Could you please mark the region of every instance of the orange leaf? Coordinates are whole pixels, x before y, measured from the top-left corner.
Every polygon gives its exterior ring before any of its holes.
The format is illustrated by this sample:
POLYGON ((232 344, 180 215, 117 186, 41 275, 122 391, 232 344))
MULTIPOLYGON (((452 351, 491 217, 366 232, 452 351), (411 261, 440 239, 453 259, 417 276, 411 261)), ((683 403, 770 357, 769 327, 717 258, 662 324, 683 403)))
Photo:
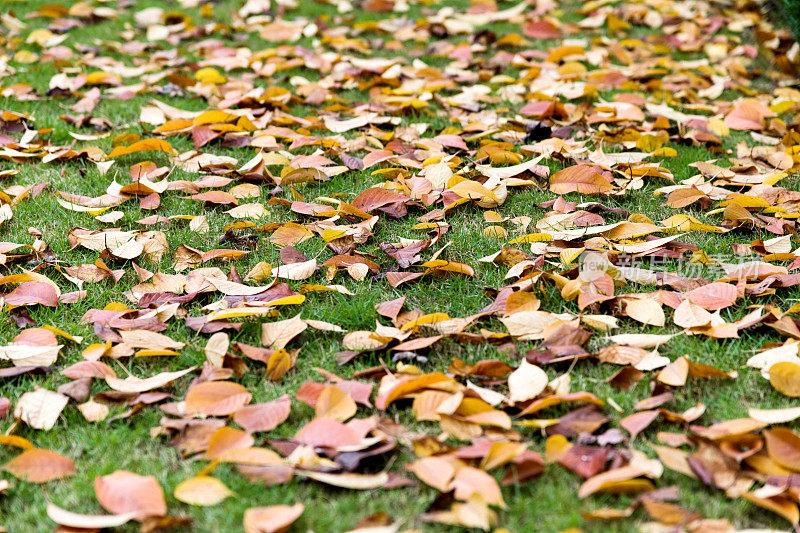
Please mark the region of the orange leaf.
POLYGON ((72 460, 58 453, 45 449, 32 449, 25 451, 5 464, 2 468, 16 477, 34 483, 40 483, 75 475, 75 465, 72 460))
POLYGON ((239 409, 250 402, 252 395, 241 385, 226 381, 212 381, 200 383, 191 387, 186 395, 185 408, 187 413, 192 415, 201 414, 209 416, 226 416, 234 413, 239 409))
POLYGON ((127 146, 116 146, 107 157, 111 158, 138 152, 149 151, 159 151, 168 153, 176 156, 177 153, 168 142, 160 139, 144 139, 127 146))
POLYGON ((206 457, 210 459, 215 459, 219 457, 227 451, 248 448, 254 444, 254 438, 247 432, 228 427, 221 427, 212 435, 206 453, 206 457))
POLYGON ((550 190, 557 194, 566 194, 572 192, 577 192, 583 194, 601 194, 610 192, 613 188, 610 182, 594 167, 583 165, 575 165, 566 168, 556 173, 550 177, 550 190))

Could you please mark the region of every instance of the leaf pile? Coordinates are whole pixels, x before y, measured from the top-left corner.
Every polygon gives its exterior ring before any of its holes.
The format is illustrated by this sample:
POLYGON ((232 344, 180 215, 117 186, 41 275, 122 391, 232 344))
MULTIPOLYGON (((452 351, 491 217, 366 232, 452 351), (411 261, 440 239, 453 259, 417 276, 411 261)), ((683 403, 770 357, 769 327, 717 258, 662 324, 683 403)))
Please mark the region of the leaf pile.
MULTIPOLYGON (((46 515, 65 532, 137 526, 143 531, 191 526, 198 507, 222 506, 239 497, 234 485, 312 487, 333 499, 354 491, 413 491, 426 506, 413 516, 375 513, 353 522, 354 530, 395 531, 427 522, 490 530, 511 520, 523 485, 543 483, 553 467, 568 472, 585 522, 634 518, 650 531, 732 531, 747 524, 691 509, 666 471, 686 475, 711 498, 743 499, 800 527, 800 409, 784 399, 800 397, 800 253, 798 243, 800 144, 800 50, 785 30, 773 28, 756 3, 678 2, 413 2, 378 0, 304 3, 262 0, 204 3, 182 0, 168 10, 156 3, 90 1, 62 5, 15 5, 0 19, 0 212, 3 325, 0 364, 3 471, 0 497, 14 502, 35 484, 93 486, 95 502, 47 496, 46 515), (70 439, 56 451, 37 445, 46 431, 111 433, 127 424, 138 430, 126 446, 155 439, 183 472, 177 482, 162 472, 93 468, 70 439), (719 389, 744 379, 757 406, 726 398, 749 416, 719 419, 719 389), (712 345, 737 353, 735 359, 715 360, 712 345), (111 28, 116 40, 93 37, 111 28)), ((246 532, 277 532, 314 523, 313 499, 293 498, 254 505, 236 515, 246 532)), ((515 522, 530 529, 538 518, 525 516, 515 522)))

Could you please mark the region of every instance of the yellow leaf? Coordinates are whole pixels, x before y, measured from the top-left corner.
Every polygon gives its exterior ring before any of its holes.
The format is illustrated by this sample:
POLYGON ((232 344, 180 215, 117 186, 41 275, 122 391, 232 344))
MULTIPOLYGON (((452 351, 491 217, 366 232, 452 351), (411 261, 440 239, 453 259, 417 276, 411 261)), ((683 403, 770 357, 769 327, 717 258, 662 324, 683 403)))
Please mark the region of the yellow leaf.
POLYGON ((776 390, 790 397, 800 397, 800 365, 792 362, 779 362, 769 367, 769 376, 770 382, 776 390))
POLYGON ((401 327, 401 330, 406 330, 410 329, 415 328, 421 325, 434 323, 449 320, 450 318, 447 314, 443 313, 433 313, 431 314, 424 315, 414 320, 409 321, 401 327))
POLYGON ((708 121, 707 126, 711 132, 720 137, 726 137, 730 135, 730 130, 723 120, 718 118, 713 118, 708 121))
POLYGON ((552 235, 545 233, 532 233, 534 234, 529 234, 510 240, 509 244, 525 243, 540 242, 549 242, 553 240, 552 235))
POLYGON ((317 418, 332 418, 344 422, 356 414, 357 407, 351 396, 335 385, 328 385, 322 391, 318 397, 315 409, 317 418))
POLYGON ((267 378, 273 381, 281 381, 283 377, 292 366, 292 358, 288 351, 284 349, 278 349, 270 357, 267 363, 267 378))
POLYGON ((668 147, 661 147, 653 152, 652 156, 657 157, 675 157, 679 154, 674 148, 668 147))
POLYGON ((195 74, 195 79, 204 84, 221 84, 227 81, 225 77, 221 74, 215 68, 211 67, 206 67, 198 70, 195 74))
POLYGON ((159 151, 168 153, 176 156, 176 152, 168 142, 160 139, 144 139, 127 146, 116 146, 107 157, 111 158, 138 152, 147 151, 159 151))
POLYGON ((82 354, 83 358, 89 361, 96 361, 105 356, 109 355, 111 348, 111 341, 107 341, 105 344, 97 343, 89 345, 88 347, 84 349, 82 354))
POLYGON ((191 505, 204 506, 209 506, 218 504, 226 498, 234 494, 230 489, 217 479, 210 476, 201 475, 187 480, 179 484, 174 491, 174 497, 180 501, 191 505))
POLYGON ((117 85, 121 83, 121 78, 115 74, 98 71, 99 72, 94 72, 87 75, 86 80, 86 85, 97 85, 101 84, 108 85, 117 85))
MULTIPOLYGON (((217 110, 212 110, 201 113, 191 121, 194 125, 198 125, 233 122, 238 120, 239 116, 228 112, 217 110)), ((196 79, 202 81, 199 76, 204 69, 200 69, 195 75, 196 79)), ((216 73, 216 69, 207 69, 216 73)))
MULTIPOLYGON (((273 310, 269 307, 245 307, 241 308, 233 308, 215 311, 206 316, 208 321, 223 320, 227 320, 233 318, 239 318, 255 316, 264 316, 270 314, 273 310)), ((271 301, 269 305, 274 305, 271 301)))
POLYGON ((145 357, 168 356, 177 356, 181 355, 180 352, 175 351, 166 349, 143 349, 138 351, 135 355, 135 357, 145 357))

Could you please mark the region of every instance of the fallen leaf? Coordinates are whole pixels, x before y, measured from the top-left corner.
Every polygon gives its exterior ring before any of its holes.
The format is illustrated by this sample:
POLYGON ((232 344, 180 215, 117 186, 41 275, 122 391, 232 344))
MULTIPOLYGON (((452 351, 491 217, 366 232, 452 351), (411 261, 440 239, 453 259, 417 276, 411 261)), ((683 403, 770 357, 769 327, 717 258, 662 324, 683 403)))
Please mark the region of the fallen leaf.
POLYGON ((208 416, 226 416, 231 415, 250 402, 252 395, 241 385, 226 381, 211 381, 197 384, 191 387, 186 395, 185 406, 187 414, 200 414, 208 416))
POLYGON ((509 400, 514 403, 523 402, 534 398, 544 391, 549 381, 547 375, 542 369, 523 360, 519 367, 509 375, 508 379, 509 391, 510 391, 509 400))
POLYGON ((133 513, 117 515, 89 515, 74 513, 63 509, 51 503, 47 504, 47 514, 50 519, 62 526, 79 529, 98 529, 118 527, 125 524, 135 518, 133 513))
POLYGON ((14 409, 14 416, 18 418, 34 429, 49 430, 53 428, 62 411, 66 406, 69 400, 67 396, 41 388, 36 388, 35 390, 24 393, 17 402, 14 409))
POLYGON ((74 461, 64 456, 50 450, 33 448, 25 451, 3 465, 3 469, 20 479, 35 483, 42 483, 71 476, 76 473, 74 461))
POLYGON ((235 494, 220 481, 212 476, 200 475, 182 482, 175 487, 174 496, 178 500, 191 505, 202 506, 212 506, 218 504, 228 497, 235 494))
POLYGON ((250 508, 245 511, 243 522, 245 533, 280 533, 287 530, 302 514, 305 508, 303 504, 299 503, 291 506, 287 505, 278 505, 267 507, 260 507, 250 508))
POLYGON ((110 512, 117 515, 132 514, 136 520, 140 520, 152 516, 162 516, 167 514, 167 508, 162 489, 155 477, 151 476, 142 476, 128 471, 118 470, 111 474, 95 478, 94 484, 96 497, 102 506, 110 512))

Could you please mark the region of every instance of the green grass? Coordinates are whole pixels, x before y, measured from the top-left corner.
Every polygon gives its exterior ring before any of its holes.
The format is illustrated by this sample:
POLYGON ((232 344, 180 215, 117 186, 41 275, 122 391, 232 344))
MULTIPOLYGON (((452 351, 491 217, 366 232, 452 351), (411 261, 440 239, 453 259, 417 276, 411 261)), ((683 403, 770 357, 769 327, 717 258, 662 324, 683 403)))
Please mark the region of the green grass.
POLYGON ((781 0, 781 2, 788 27, 791 29, 795 39, 800 39, 800 1, 796 0, 781 0))
MULTIPOLYGON (((245 480, 233 466, 218 466, 213 473, 237 494, 218 505, 206 508, 187 506, 171 497, 174 486, 201 470, 207 462, 182 459, 165 439, 148 436, 163 414, 154 406, 125 419, 114 419, 128 408, 113 405, 109 421, 89 425, 71 404, 52 431, 42 433, 20 425, 14 433, 76 460, 77 476, 40 486, 16 480, 3 471, 0 478, 12 481, 12 488, 0 497, 0 523, 13 533, 49 530, 53 526, 44 513, 47 499, 77 512, 103 513, 94 496, 93 478, 121 469, 155 475, 165 490, 170 513, 194 518, 196 531, 240 531, 243 513, 248 507, 303 502, 307 508, 294 530, 345 531, 369 514, 386 511, 404 527, 435 531, 446 529, 418 520, 438 492, 422 484, 398 490, 358 492, 335 489, 297 478, 286 485, 270 487, 245 480)), ((313 292, 304 306, 280 310, 283 319, 302 311, 303 318, 334 322, 349 331, 375 328, 375 304, 401 296, 409 298, 405 306, 460 317, 475 313, 491 302, 482 289, 503 287, 505 269, 476 260, 499 249, 503 242, 483 235, 483 209, 464 205, 447 216, 452 229, 444 238, 452 244, 443 257, 473 265, 476 278, 425 279, 393 289, 384 281, 356 282, 340 273, 337 279, 357 296, 313 292)), ((114 178, 124 184, 128 166, 142 159, 134 156, 121 159, 105 177, 84 160, 53 164, 0 162, 0 169, 19 171, 2 185, 51 184, 39 197, 16 205, 13 218, 0 231, 0 240, 31 244, 30 227, 38 228, 59 259, 67 264, 92 263, 96 253, 69 247, 67 232, 74 227, 101 228, 90 215, 67 211, 55 202, 55 190, 91 196, 101 195, 114 178)), ((782 340, 774 331, 762 327, 734 340, 715 341, 700 337, 678 336, 660 350, 671 359, 687 354, 692 360, 739 372, 739 379, 713 383, 691 379, 667 407, 678 412, 701 402, 709 407, 700 424, 745 416, 747 407, 777 408, 795 405, 743 364, 761 345, 782 340)), ((576 492, 582 480, 554 464, 539 478, 503 490, 508 509, 501 512, 499 524, 513 531, 557 531, 574 527, 590 531, 635 531, 647 518, 642 510, 621 522, 585 522, 579 510, 606 506, 625 507, 630 498, 605 495, 578 502, 576 492)), ((344 376, 381 363, 390 364, 388 354, 365 354, 343 368, 336 365, 335 353, 342 349, 339 335, 307 330, 292 346, 302 347, 297 366, 281 383, 265 382, 263 370, 255 365, 239 381, 253 393, 254 402, 268 401, 286 393, 293 395, 304 380, 319 378, 311 368, 318 365, 344 376)), ((79 323, 84 312, 124 299, 123 293, 138 282, 128 262, 110 261, 111 267, 129 270, 117 286, 107 280, 87 287, 87 299, 58 309, 30 308, 30 316, 40 325, 52 325, 86 338, 82 347, 68 343, 56 364, 60 369, 81 359, 81 348, 97 340, 90 325, 79 323)), ((785 522, 741 500, 730 500, 686 477, 667 470, 657 486, 677 485, 682 506, 712 518, 726 518, 739 527, 783 528, 785 522)), ((233 220, 221 210, 206 211, 201 203, 184 200, 179 193, 167 193, 157 213, 165 216, 207 214, 211 230, 206 234, 193 233, 180 221, 164 229, 172 252, 182 243, 203 250, 216 248, 224 226, 233 220)), ((628 392, 618 392, 604 382, 618 368, 581 360, 572 371, 572 390, 587 390, 616 402, 624 413, 606 409, 612 427, 648 394, 646 379, 628 392)), ((142 376, 202 364, 206 336, 197 334, 174 319, 166 333, 189 344, 178 358, 125 359, 112 364, 117 372, 142 376)), ((35 117, 34 128, 52 128, 52 144, 70 144, 72 127, 59 119, 77 99, 43 99, 34 102, 0 97, 0 109, 28 113, 35 117)), ((425 370, 444 370, 454 355, 471 364, 485 358, 500 358, 516 366, 516 357, 491 345, 460 344, 447 340, 436 345, 425 370)), ((93 113, 119 127, 113 133, 147 133, 148 128, 138 123, 139 110, 154 95, 144 94, 127 101, 102 100, 93 113)), ((643 189, 619 199, 600 199, 604 203, 662 220, 676 213, 651 193, 668 182, 651 178, 643 189)), ((376 243, 423 236, 412 228, 420 211, 398 221, 382 217, 371 240, 359 249, 389 264, 376 243)), ((380 179, 369 172, 352 172, 301 191, 307 199, 339 193, 351 198, 380 179)), ((554 197, 551 193, 532 189, 511 191, 507 202, 498 209, 501 215, 541 217, 546 211, 536 204, 554 197)), ((52 63, 20 64, 10 61, 17 73, 0 79, 3 87, 25 82, 42 94, 58 70, 52 63)), ((741 232, 718 236, 696 232, 683 239, 697 244, 710 255, 731 253, 731 243, 771 237, 766 231, 741 232)), ((69 32, 66 47, 114 39, 131 14, 69 32)), ((54 390, 68 380, 56 372, 48 376, 25 375, 0 382, 0 393, 13 401, 36 385, 54 390)), ((688 164, 720 157, 704 148, 670 144, 679 154, 662 162, 680 181, 696 173, 688 164)), ((257 249, 235 264, 242 275, 261 260, 276 264, 279 250, 259 233, 257 249)), ((314 415, 311 409, 295 400, 289 420, 268 437, 290 437, 314 415)), ((249 33, 243 41, 224 27, 212 36, 232 45, 261 49, 274 46, 249 33)), ((415 422, 407 409, 394 406, 385 414, 416 430, 436 436, 437 425, 415 422)), ((45 19, 25 19, 23 15, 50 1, 6 3, 30 29, 47 26, 45 19)), ((576 302, 564 302, 551 286, 541 294, 544 310, 577 312, 576 302)), ((134 221, 149 215, 133 200, 117 208, 126 216, 116 224, 125 229, 140 228, 134 221)), ((402 125, 430 121, 429 136, 451 125, 446 116, 404 115, 402 125)), ((288 16, 336 16, 334 6, 302 2, 288 16)), ((648 453, 656 430, 681 431, 679 426, 658 422, 632 444, 648 453)), ((256 345, 260 342, 260 322, 249 319, 234 340, 256 345)), ((206 102, 189 94, 180 98, 156 97, 176 107, 191 110, 206 109, 206 102)), ((0 314, 0 342, 8 343, 19 333, 6 308, 0 314)), ((271 80, 257 79, 257 86, 282 85, 294 74, 316 79, 317 73, 294 68, 271 80)), ((768 301, 785 309, 800 299, 800 289, 782 289, 768 301)), ((210 143, 203 151, 249 160, 253 149, 233 150, 210 143)), ((319 238, 298 246, 308 256, 330 257, 319 238)), ((225 23, 239 3, 229 0, 214 6, 215 16, 225 23)), ((520 431, 538 452, 543 450, 544 438, 538 431, 523 427, 520 431)), ((295 219, 284 207, 269 206, 268 223, 295 219)), ((167 253, 159 264, 141 262, 148 270, 172 272, 172 253, 167 253)), ((622 319, 622 332, 667 332, 622 319)), ((743 315, 745 305, 767 301, 753 298, 722 314, 730 321, 743 315)), ((724 139, 723 150, 734 152, 738 141, 752 142, 749 136, 734 134, 724 139)), ((179 153, 192 149, 191 140, 181 136, 168 138, 179 153)), ((500 23, 488 26, 500 36, 519 30, 517 24, 500 23)), ((721 220, 692 206, 684 211, 712 224, 721 220)), ((113 135, 97 142, 76 142, 76 148, 97 144, 108 153, 113 135)), ((189 385, 189 375, 168 389, 179 398, 189 385)), ((341 91, 346 100, 365 101, 369 95, 356 91, 341 91)), ((413 458, 411 451, 401 446, 395 469, 413 458)), ((317 108, 296 105, 291 111, 300 116, 317 114, 317 108)), ((19 450, 0 446, 0 464, 12 458, 19 450)), ((75 290, 52 268, 45 271, 66 290, 75 290)), ((422 55, 424 62, 442 68, 449 59, 422 55)), ((480 327, 503 332, 497 319, 481 321, 480 327)), ((373 15, 356 10, 346 22, 369 20, 373 15)), ((572 4, 563 6, 566 20, 579 20, 572 4)), ((426 8, 414 3, 407 16, 418 19, 426 8)), ((608 343, 596 333, 589 347, 595 350, 608 343)), ((183 42, 178 48, 189 61, 198 59, 183 42)), ((100 44, 101 53, 133 63, 100 44)), ((209 22, 194 8, 184 10, 198 21, 209 22)), ((516 348, 522 354, 537 344, 521 341, 516 348)), ((157 164, 168 165, 166 156, 147 154, 157 164)), ((411 52, 423 54, 430 43, 417 43, 411 52)), ((94 381, 92 395, 107 390, 103 383, 94 381)), ((136 9, 162 4, 153 0, 137 3, 136 9)), ((196 177, 175 169, 173 179, 196 177)), ((571 195, 572 201, 594 201, 598 198, 571 195)), ((797 179, 788 179, 780 185, 796 189, 797 179)), ((555 45, 554 41, 534 43, 541 50, 555 45)), ((547 161, 553 172, 563 167, 558 161, 547 161)), ((189 314, 199 314, 199 303, 189 305, 189 314)), ((19 48, 39 52, 37 46, 21 43, 19 48)), ((9 430, 11 421, 0 421, 0 431, 9 430)), ((260 202, 268 201, 268 187, 263 187, 260 202)), ((468 2, 445 2, 464 10, 468 2)), ((375 55, 394 56, 390 50, 377 50, 375 55)), ((635 27, 637 37, 653 32, 635 27)), ((616 215, 604 215, 608 223, 621 219, 616 215)), ((312 39, 302 39, 301 45, 313 47, 312 39)), ((520 104, 501 103, 515 111, 520 104)), ((498 2, 502 10, 511 6, 510 2, 498 2)), ((77 51, 71 66, 79 67, 77 51)), ((312 153, 306 147, 294 153, 312 153)), ((18 265, 3 272, 18 272, 18 265)), ((359 417, 371 412, 360 408, 359 417)))

